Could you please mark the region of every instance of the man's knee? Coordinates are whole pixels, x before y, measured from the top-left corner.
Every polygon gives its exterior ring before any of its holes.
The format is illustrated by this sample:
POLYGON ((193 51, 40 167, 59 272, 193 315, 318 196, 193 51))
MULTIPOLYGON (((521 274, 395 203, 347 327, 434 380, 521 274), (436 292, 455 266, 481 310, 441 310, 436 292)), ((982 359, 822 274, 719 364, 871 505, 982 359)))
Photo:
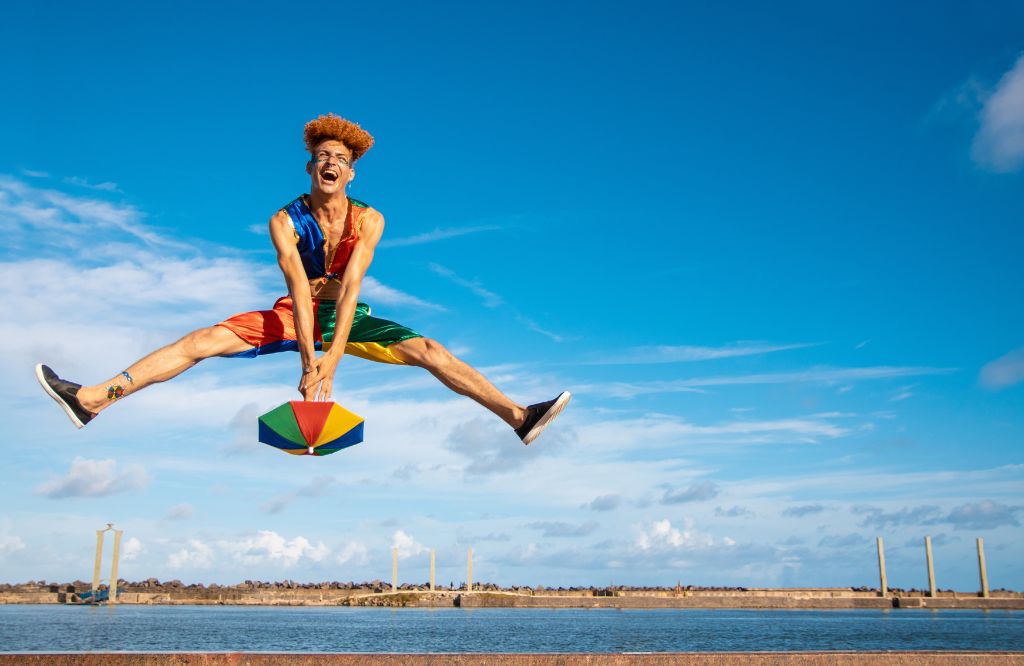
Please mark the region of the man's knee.
POLYGON ((411 365, 427 368, 435 368, 443 366, 451 360, 452 356, 446 348, 435 340, 423 337, 403 341, 398 349, 404 361, 411 365))
POLYGON ((184 355, 193 360, 198 361, 225 353, 233 340, 234 334, 220 326, 212 326, 196 330, 186 335, 178 342, 184 355))

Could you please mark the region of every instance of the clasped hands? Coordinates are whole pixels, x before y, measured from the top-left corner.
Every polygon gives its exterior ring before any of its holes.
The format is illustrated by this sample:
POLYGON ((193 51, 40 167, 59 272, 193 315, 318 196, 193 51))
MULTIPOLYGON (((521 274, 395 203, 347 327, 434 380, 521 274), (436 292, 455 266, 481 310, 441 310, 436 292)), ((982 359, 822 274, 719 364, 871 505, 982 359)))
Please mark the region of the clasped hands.
POLYGON ((340 358, 328 352, 312 360, 303 370, 298 389, 305 401, 327 401, 331 399, 333 379, 340 358))

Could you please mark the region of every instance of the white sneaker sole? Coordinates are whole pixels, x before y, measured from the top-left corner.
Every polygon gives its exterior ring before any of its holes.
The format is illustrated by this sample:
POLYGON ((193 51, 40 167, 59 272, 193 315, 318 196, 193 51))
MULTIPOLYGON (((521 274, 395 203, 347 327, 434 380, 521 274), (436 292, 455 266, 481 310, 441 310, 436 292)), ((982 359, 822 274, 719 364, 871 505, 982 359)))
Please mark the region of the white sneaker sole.
POLYGON ((551 408, 547 411, 522 440, 524 445, 528 445, 535 440, 552 420, 560 414, 569 402, 572 396, 570 392, 564 390, 556 399, 551 408))
POLYGON ((44 377, 42 370, 42 364, 35 365, 35 374, 39 383, 46 392, 63 410, 78 430, 85 426, 76 415, 69 405, 49 386, 44 377))

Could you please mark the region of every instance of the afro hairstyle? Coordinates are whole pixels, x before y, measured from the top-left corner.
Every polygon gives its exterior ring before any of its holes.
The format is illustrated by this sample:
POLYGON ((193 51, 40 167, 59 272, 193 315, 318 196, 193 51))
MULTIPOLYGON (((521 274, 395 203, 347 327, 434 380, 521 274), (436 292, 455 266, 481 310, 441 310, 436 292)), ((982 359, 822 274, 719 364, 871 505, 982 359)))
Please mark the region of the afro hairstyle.
POLYGON ((357 124, 332 113, 328 113, 306 123, 304 130, 304 138, 307 151, 312 153, 318 144, 327 140, 339 140, 351 150, 353 162, 359 159, 373 146, 374 138, 357 124))

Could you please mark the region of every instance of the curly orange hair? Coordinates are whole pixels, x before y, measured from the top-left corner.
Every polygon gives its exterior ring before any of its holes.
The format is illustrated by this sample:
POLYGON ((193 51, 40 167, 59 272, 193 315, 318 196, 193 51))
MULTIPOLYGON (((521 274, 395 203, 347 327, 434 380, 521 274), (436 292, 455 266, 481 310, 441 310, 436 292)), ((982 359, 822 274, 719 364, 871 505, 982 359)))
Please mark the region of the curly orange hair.
POLYGON ((352 122, 332 113, 328 113, 306 123, 304 130, 304 138, 307 151, 312 153, 318 144, 327 140, 337 140, 342 142, 351 150, 353 162, 359 159, 372 147, 374 140, 370 134, 361 128, 358 123, 352 122))

